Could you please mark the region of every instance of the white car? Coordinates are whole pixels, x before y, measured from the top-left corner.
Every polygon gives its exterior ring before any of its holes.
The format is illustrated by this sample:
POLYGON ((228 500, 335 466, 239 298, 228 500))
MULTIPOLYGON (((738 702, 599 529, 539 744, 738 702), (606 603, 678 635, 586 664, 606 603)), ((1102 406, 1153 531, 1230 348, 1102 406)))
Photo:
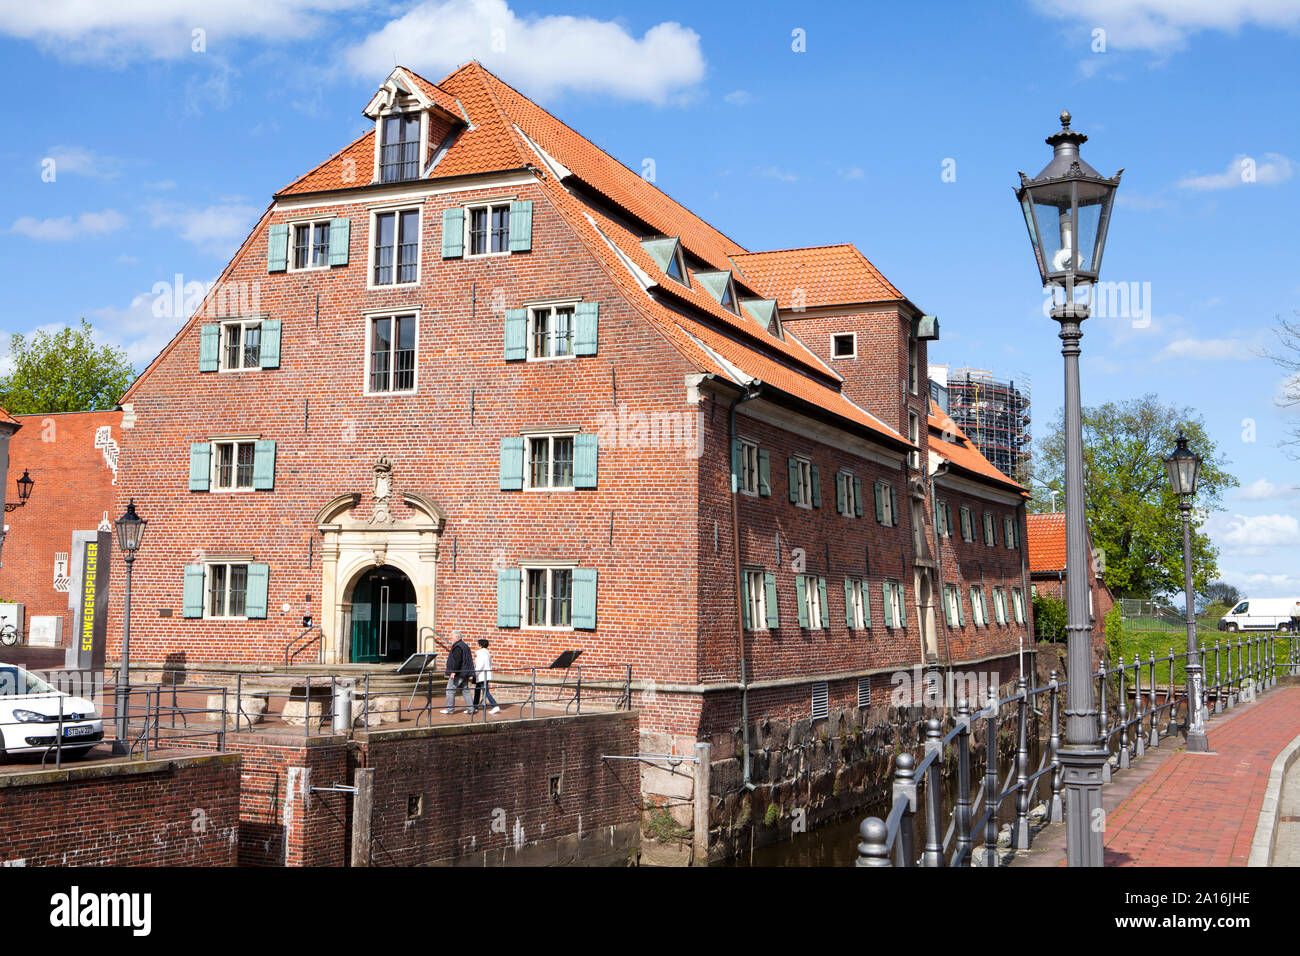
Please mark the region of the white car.
POLYGON ((63 757, 81 757, 103 738, 103 725, 95 705, 86 699, 71 696, 17 665, 0 663, 0 760, 7 755, 26 753, 44 753, 56 744, 62 719, 63 757))

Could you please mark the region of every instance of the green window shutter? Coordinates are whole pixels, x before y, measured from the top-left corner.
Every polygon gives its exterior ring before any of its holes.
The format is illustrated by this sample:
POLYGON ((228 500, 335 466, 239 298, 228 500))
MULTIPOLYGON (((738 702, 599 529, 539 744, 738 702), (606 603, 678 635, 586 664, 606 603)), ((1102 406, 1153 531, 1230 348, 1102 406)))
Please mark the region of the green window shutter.
POLYGON ((261 324, 261 334, 259 354, 259 364, 261 368, 266 369, 279 368, 281 359, 282 322, 278 319, 266 319, 261 324))
POLYGON ((883 614, 885 627, 893 628, 895 625, 891 595, 891 584, 885 581, 882 585, 882 591, 884 615, 883 614))
POLYGON ((204 610, 205 569, 203 565, 187 565, 184 570, 183 603, 183 618, 202 618, 204 610))
POLYGON ((946 586, 943 590, 944 618, 948 626, 955 626, 955 621, 953 617, 952 608, 951 591, 946 586))
POLYGON ((887 488, 890 504, 891 525, 896 527, 899 523, 899 516, 896 495, 894 487, 892 485, 887 488))
POLYGON ((933 501, 933 521, 936 533, 942 536, 941 523, 941 504, 936 497, 933 501))
POLYGON ((862 602, 864 626, 869 628, 872 624, 870 606, 870 593, 869 584, 865 579, 860 583, 862 602))
POLYGON ((598 324, 599 304, 595 302, 578 302, 574 310, 574 354, 581 356, 596 355, 598 346, 598 324))
POLYGON ((843 587, 845 603, 845 610, 844 617, 846 628, 853 629, 856 623, 854 618, 853 611, 854 592, 856 587, 855 583, 849 578, 843 579, 843 587))
POLYGON ((945 535, 951 537, 952 533, 952 519, 950 507, 945 501, 944 508, 944 517, 945 535))
POLYGON ((287 269, 288 247, 288 224, 274 224, 269 227, 268 232, 267 260, 269 273, 282 272, 287 269))
POLYGON ((854 507, 854 517, 861 518, 863 513, 861 479, 853 475, 852 480, 854 507))
POLYGON ((731 444, 731 489, 733 494, 738 493, 741 486, 742 458, 743 447, 742 442, 738 439, 732 439, 731 444))
POLYGON ((190 460, 189 491, 209 491, 210 485, 211 442, 191 443, 190 450, 190 460))
POLYGON ((874 482, 875 511, 877 523, 884 524, 883 496, 883 488, 881 482, 874 482))
POLYGON ((895 584, 894 588, 898 598, 898 613, 900 626, 905 627, 907 622, 906 613, 906 602, 904 588, 899 584, 895 584))
POLYGON ((463 257, 464 235, 464 220, 465 212, 462 207, 446 208, 443 213, 442 248, 442 259, 463 257))
POLYGON ((329 239, 328 262, 329 266, 347 265, 349 260, 350 230, 350 219, 345 217, 331 219, 329 229, 329 239))
POLYGON ((217 371, 219 367, 220 326, 216 324, 210 324, 201 326, 200 334, 199 367, 199 372, 210 372, 217 371))
POLYGON ((258 440, 254 444, 253 490, 272 490, 274 486, 276 447, 275 441, 258 440))
POLYGON ((598 459, 598 436, 594 434, 579 434, 574 436, 574 488, 597 488, 598 459))
POLYGON ((776 585, 775 574, 767 571, 764 575, 766 622, 769 630, 776 630, 779 626, 779 614, 776 585))
POLYGON ((957 621, 959 627, 964 627, 964 612, 959 588, 954 588, 954 593, 956 609, 957 621))
POLYGON ((505 311, 504 336, 504 359, 508 361, 523 360, 527 358, 527 313, 525 309, 510 309, 505 311))
POLYGON ((532 233, 533 201, 529 200, 511 201, 510 208, 509 231, 509 249, 511 253, 530 251, 531 247, 532 233))
POLYGON ((753 626, 750 613, 751 592, 750 577, 749 572, 742 572, 741 578, 742 588, 742 625, 745 630, 750 630, 753 626))
POLYGON ((497 614, 496 627, 501 628, 519 628, 521 623, 521 571, 517 568, 499 568, 497 572, 497 614))
POLYGON ((771 496, 770 458, 768 449, 758 448, 759 490, 760 496, 771 496))
POLYGON ((524 452, 524 438, 515 436, 502 437, 500 444, 499 485, 500 490, 522 490, 523 486, 524 452))
POLYGON ((798 503, 799 499, 799 474, 798 459, 791 457, 788 460, 789 494, 789 499, 791 503, 798 503))
POLYGON ((267 618, 268 601, 269 565, 262 563, 249 563, 247 566, 246 617, 252 619, 263 619, 267 618))
POLYGON ((589 568, 575 568, 572 577, 572 624, 575 629, 594 630, 597 624, 597 570, 589 568))
POLYGON ((970 590, 970 602, 972 610, 972 620, 975 625, 979 626, 981 622, 978 608, 977 589, 973 587, 970 590))
POLYGON ((817 583, 820 603, 821 623, 821 628, 825 630, 828 626, 829 616, 828 591, 826 578, 818 576, 817 583))
POLYGON ((845 480, 847 476, 842 473, 837 473, 835 477, 836 479, 836 509, 839 514, 844 515, 847 513, 847 492, 845 480))
POLYGON ((818 466, 814 465, 810 465, 810 473, 812 497, 812 506, 815 508, 821 508, 821 498, 818 466))
POLYGON ((807 584, 806 577, 801 574, 796 576, 797 604, 799 626, 802 628, 807 628, 809 624, 808 610, 807 605, 807 584))

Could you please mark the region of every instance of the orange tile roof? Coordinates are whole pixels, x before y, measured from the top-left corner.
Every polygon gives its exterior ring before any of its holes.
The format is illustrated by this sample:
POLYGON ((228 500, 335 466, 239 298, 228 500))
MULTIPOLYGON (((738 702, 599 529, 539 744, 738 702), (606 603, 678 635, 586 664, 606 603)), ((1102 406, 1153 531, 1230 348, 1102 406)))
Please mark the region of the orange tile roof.
POLYGON ((410 69, 403 67, 398 67, 405 75, 409 77, 425 96, 439 107, 459 119, 464 119, 464 114, 455 96, 443 89, 439 86, 430 82, 410 69))
POLYGON ((1060 572, 1066 568, 1066 533, 1065 514, 1061 512, 1026 514, 1026 541, 1030 573, 1060 572))
POLYGON ((12 416, 2 407, 0 407, 0 424, 13 426, 16 428, 21 426, 20 422, 12 416))
POLYGON ((324 162, 277 192, 277 196, 348 188, 369 183, 374 161, 374 140, 375 132, 372 128, 324 162))
POLYGON ((965 471, 1011 488, 1028 497, 1028 492, 1024 487, 1007 476, 989 462, 949 416, 932 399, 928 425, 931 435, 929 448, 951 464, 965 471), (945 436, 953 436, 954 441, 945 440, 945 436))
POLYGON ((732 258, 745 282, 765 297, 776 299, 781 308, 791 308, 793 289, 804 290, 804 307, 895 300, 905 298, 851 243, 826 246, 734 254, 732 258))
MULTIPOLYGON (((739 316, 720 305, 696 280, 688 288, 667 277, 640 244, 647 236, 635 232, 565 183, 548 174, 539 178, 540 187, 560 215, 565 219, 627 297, 695 369, 742 383, 752 377, 906 447, 909 441, 841 393, 841 377, 788 330, 779 339, 743 310, 739 316), (656 286, 653 295, 629 269, 624 258, 637 266, 656 286)), ((405 73, 432 97, 432 90, 454 99, 470 120, 431 172, 430 179, 545 166, 529 141, 568 169, 587 189, 664 236, 678 236, 688 253, 715 269, 735 270, 733 258, 746 255, 745 249, 478 64, 471 61, 435 85, 405 69, 405 73)), ((281 192, 287 194, 342 188, 346 162, 352 158, 355 170, 371 168, 374 135, 371 131, 281 192)), ((902 298, 852 246, 829 247, 852 252, 845 258, 858 275, 869 272, 880 297, 902 298)))

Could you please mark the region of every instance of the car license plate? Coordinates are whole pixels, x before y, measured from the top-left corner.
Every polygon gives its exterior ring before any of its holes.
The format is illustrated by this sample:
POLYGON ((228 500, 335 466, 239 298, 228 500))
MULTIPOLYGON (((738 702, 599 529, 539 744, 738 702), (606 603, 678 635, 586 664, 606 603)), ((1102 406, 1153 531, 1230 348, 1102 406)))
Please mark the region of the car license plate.
POLYGON ((87 725, 88 726, 72 727, 65 728, 64 733, 64 737, 75 737, 86 736, 92 734, 94 730, 93 726, 87 725))

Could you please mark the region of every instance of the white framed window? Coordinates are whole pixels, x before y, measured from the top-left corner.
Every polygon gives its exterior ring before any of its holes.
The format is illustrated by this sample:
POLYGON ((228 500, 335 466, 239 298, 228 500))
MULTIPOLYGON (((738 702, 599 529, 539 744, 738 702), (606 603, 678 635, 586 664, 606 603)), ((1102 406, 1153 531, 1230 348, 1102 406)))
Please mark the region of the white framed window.
POLYGON ((801 626, 811 629, 821 629, 825 627, 825 610, 823 596, 826 587, 825 579, 816 575, 805 574, 797 576, 799 595, 802 605, 801 626))
POLYGON ((526 464, 525 473, 525 490, 572 490, 574 486, 574 450, 575 440, 573 432, 559 434, 526 436, 525 441, 526 464))
POLYGON ((970 592, 970 597, 972 612, 972 623, 978 627, 985 627, 989 624, 984 594, 982 587, 971 587, 970 592))
POLYGON ((856 358, 856 333, 837 333, 832 335, 832 359, 851 359, 856 358))
POLYGON ((379 159, 379 181, 385 183, 419 179, 419 148, 421 136, 421 120, 419 112, 389 114, 381 120, 381 139, 379 159))
POLYGON ((1005 546, 1009 550, 1015 550, 1019 545, 1019 528, 1015 517, 1005 517, 1003 520, 1003 537, 1005 546))
MULTIPOLYGON (((910 441, 914 444, 919 446, 920 440, 920 420, 918 415, 913 411, 909 410, 908 415, 908 436, 910 441)), ((909 452, 908 458, 910 466, 913 470, 918 470, 920 466, 920 450, 909 452)))
POLYGON ((988 512, 984 512, 982 516, 983 523, 984 543, 987 546, 992 547, 996 545, 996 524, 994 515, 988 512))
POLYGON ((973 526, 972 513, 969 507, 962 505, 960 509, 961 537, 963 541, 970 542, 973 540, 973 526))
POLYGON ((412 208, 372 211, 371 228, 372 229, 370 283, 371 288, 414 285, 419 283, 419 267, 421 220, 421 210, 419 206, 412 208))
POLYGON ((747 627, 752 630, 759 630, 766 629, 767 622, 765 572, 761 570, 745 572, 745 592, 744 596, 746 604, 747 627))
POLYGON ((905 622, 905 611, 903 605, 903 594, 901 585, 895 581, 889 581, 887 585, 889 608, 892 613, 890 619, 895 627, 902 627, 905 622))
POLYGON ((572 305, 531 307, 528 311, 528 360, 547 360, 573 357, 574 315, 576 308, 572 305))
POLYGON ((418 329, 418 318, 415 312, 391 315, 372 315, 367 318, 367 369, 365 394, 413 393, 416 389, 416 372, 418 329))
POLYGON ((1004 626, 1008 623, 1005 595, 1003 588, 999 587, 993 587, 993 598, 996 624, 1004 626))
POLYGON ((897 524, 897 506, 895 490, 890 484, 878 481, 874 486, 877 519, 880 524, 888 526, 893 526, 897 524))
POLYGON ((219 368, 222 372, 246 369, 260 368, 261 331, 261 319, 254 320, 238 320, 221 323, 221 342, 219 368))
POLYGON ((812 484, 812 466, 810 460, 796 456, 793 460, 794 465, 793 470, 796 480, 796 486, 794 492, 794 504, 799 507, 811 509, 813 505, 812 484))
POLYGON ((510 202, 496 203, 467 207, 465 218, 465 247, 467 257, 477 257, 509 254, 509 238, 510 202))
POLYGON ((865 629, 869 624, 869 617, 865 603, 865 589, 863 583, 860 579, 849 578, 845 589, 846 607, 846 624, 851 628, 857 630, 865 629))
POLYGON ((1010 590, 1012 601, 1014 619, 1017 624, 1022 624, 1025 622, 1024 609, 1024 598, 1021 589, 1014 588, 1010 590))
POLYGON ((871 684, 869 676, 865 676, 858 679, 857 686, 857 699, 859 708, 868 707, 871 703, 871 684))
POLYGON ((842 471, 837 473, 837 505, 839 513, 847 517, 862 516, 862 503, 860 499, 861 489, 861 484, 850 471, 842 471))
POLYGON ((255 458, 255 441, 212 441, 210 488, 214 492, 252 490, 255 458))
POLYGON ((918 394, 919 380, 919 344, 917 339, 911 338, 909 341, 909 390, 912 395, 918 394))
POLYGON ((248 565, 244 563, 210 563, 205 566, 205 618, 247 618, 248 565))
POLYGON ((536 629, 572 630, 573 566, 525 566, 521 566, 521 619, 524 627, 536 629))
POLYGON ((288 264, 288 271, 299 271, 329 268, 330 221, 324 220, 300 222, 290 224, 290 242, 288 264))
POLYGON ((740 444, 740 462, 739 489, 742 493, 752 496, 759 496, 759 479, 759 449, 757 443, 741 439, 740 444))
POLYGON ((811 700, 810 717, 815 720, 827 718, 829 710, 829 688, 827 682, 818 682, 811 685, 811 700))

